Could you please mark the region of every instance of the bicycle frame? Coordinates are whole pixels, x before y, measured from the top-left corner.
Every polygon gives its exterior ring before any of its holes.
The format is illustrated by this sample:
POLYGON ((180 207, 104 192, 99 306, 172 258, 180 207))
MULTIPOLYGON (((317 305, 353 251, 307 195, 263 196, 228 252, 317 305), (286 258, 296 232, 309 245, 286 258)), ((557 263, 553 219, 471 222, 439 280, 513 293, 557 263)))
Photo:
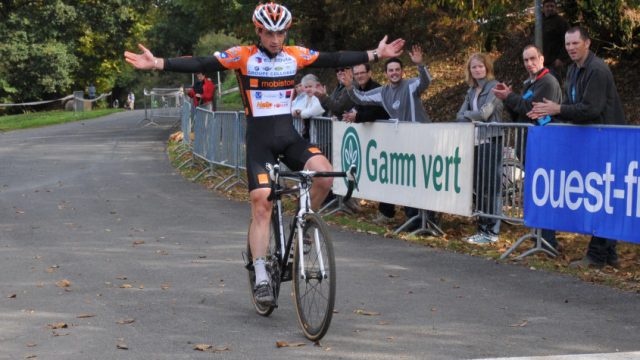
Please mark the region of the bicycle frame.
MULTIPOLYGON (((307 170, 295 172, 280 172, 279 164, 274 165, 268 164, 267 165, 272 183, 272 190, 268 200, 275 201, 274 210, 276 214, 274 221, 277 222, 273 228, 277 229, 276 239, 280 246, 276 254, 279 265, 282 270, 280 274, 280 281, 286 281, 291 280, 290 272, 288 268, 290 251, 292 247, 294 234, 297 234, 298 249, 300 261, 299 264, 299 269, 302 279, 307 279, 307 275, 304 271, 303 236, 304 215, 309 214, 313 214, 311 207, 311 198, 309 194, 311 187, 313 177, 317 176, 328 177, 345 176, 349 178, 350 183, 348 193, 344 198, 349 198, 355 185, 355 167, 353 167, 347 172, 319 172, 307 170), (282 195, 294 193, 297 192, 299 196, 297 213, 291 226, 286 243, 284 235, 282 195), (298 182, 299 185, 289 188, 284 187, 281 183, 281 179, 288 179, 298 182)), ((318 238, 317 228, 313 235, 315 244, 314 248, 317 253, 320 264, 320 272, 323 279, 326 278, 326 272, 318 238)))
MULTIPOLYGON (((299 182, 299 185, 291 188, 284 188, 280 183, 280 177, 277 172, 274 180, 275 208, 276 218, 273 220, 277 222, 277 240, 280 245, 280 250, 276 253, 281 269, 288 269, 289 256, 292 246, 295 234, 297 234, 296 240, 300 258, 299 269, 302 279, 306 279, 306 274, 304 271, 303 240, 304 242, 303 233, 304 215, 314 213, 311 207, 311 199, 309 193, 311 186, 311 179, 315 173, 311 171, 301 171, 299 177, 291 177, 285 176, 281 177, 299 182), (291 225, 289 234, 285 243, 283 219, 282 195, 297 192, 299 196, 298 203, 298 209, 294 221, 291 225)), ((326 277, 326 273, 323 260, 320 251, 320 245, 318 239, 318 234, 314 234, 315 247, 320 261, 320 268, 323 278, 326 277)), ((282 271, 280 281, 285 281, 289 280, 287 271, 282 271)))

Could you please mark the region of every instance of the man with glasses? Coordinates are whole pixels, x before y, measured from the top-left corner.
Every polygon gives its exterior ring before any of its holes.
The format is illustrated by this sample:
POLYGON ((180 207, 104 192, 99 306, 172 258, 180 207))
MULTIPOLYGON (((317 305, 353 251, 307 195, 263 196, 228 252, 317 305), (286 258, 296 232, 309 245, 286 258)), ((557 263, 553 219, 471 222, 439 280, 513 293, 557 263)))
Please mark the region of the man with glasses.
MULTIPOLYGON (((357 123, 372 122, 376 120, 384 120, 390 117, 383 107, 376 105, 362 105, 356 104, 352 110, 347 112, 343 113, 342 117, 344 121, 352 123, 357 123)), ((371 64, 366 63, 362 64, 356 65, 352 68, 354 78, 356 82, 356 88, 361 91, 368 91, 380 87, 381 85, 372 79, 372 73, 370 65, 371 64)))
MULTIPOLYGON (((251 206, 252 219, 249 232, 249 240, 256 276, 254 294, 256 303, 268 306, 274 302, 273 288, 265 266, 269 239, 272 204, 268 197, 270 193, 270 180, 265 163, 275 163, 277 155, 284 155, 283 162, 292 170, 332 171, 332 166, 318 148, 311 145, 299 135, 293 126, 291 110, 292 95, 297 71, 305 67, 323 68, 352 66, 359 63, 398 56, 403 52, 404 40, 400 39, 387 43, 386 35, 375 50, 361 51, 344 51, 332 53, 321 52, 298 46, 284 46, 287 32, 292 22, 292 15, 286 7, 270 2, 256 6, 252 18, 259 41, 254 45, 232 47, 228 50, 205 57, 157 58, 145 46, 139 45, 142 54, 125 52, 126 61, 138 69, 149 70, 160 70, 191 73, 198 72, 214 72, 229 69, 236 71, 247 118, 246 137, 246 164, 251 206)), ((311 191, 312 207, 317 210, 333 183, 331 178, 319 178, 314 181, 311 191)))

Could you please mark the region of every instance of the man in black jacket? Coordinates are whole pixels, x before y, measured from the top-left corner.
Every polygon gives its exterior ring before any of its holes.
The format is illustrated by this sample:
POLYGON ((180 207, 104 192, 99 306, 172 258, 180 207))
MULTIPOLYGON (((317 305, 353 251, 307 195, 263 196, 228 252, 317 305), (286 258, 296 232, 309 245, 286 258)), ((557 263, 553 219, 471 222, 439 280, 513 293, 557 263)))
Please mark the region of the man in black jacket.
MULTIPOLYGON (((565 47, 570 57, 573 62, 569 68, 565 82, 565 92, 562 104, 546 99, 542 102, 533 102, 533 108, 527 115, 534 119, 543 118, 548 115, 553 116, 560 120, 576 124, 626 124, 627 122, 619 95, 617 91, 611 71, 606 63, 589 50, 591 41, 586 30, 580 27, 575 27, 568 30, 565 35, 565 47)), ((586 255, 582 260, 574 262, 569 266, 576 267, 595 267, 600 268, 605 265, 618 266, 618 260, 616 250, 616 241, 596 236, 592 236, 586 255)))
MULTIPOLYGON (((389 115, 382 106, 372 105, 355 105, 352 110, 344 113, 342 117, 344 122, 356 123, 373 122, 377 120, 384 120, 389 119, 389 115)), ((370 65, 367 63, 357 65, 352 68, 354 78, 357 84, 357 90, 366 91, 382 86, 371 78, 372 74, 370 65)), ((392 224, 395 213, 395 204, 380 202, 378 206, 378 215, 373 221, 381 225, 392 224)))
MULTIPOLYGON (((376 120, 385 120, 389 118, 388 114, 382 106, 368 105, 355 105, 353 109, 342 114, 343 121, 354 123, 372 122, 376 120)), ((357 65, 352 68, 353 76, 357 83, 358 90, 367 91, 382 86, 371 78, 372 74, 370 64, 366 63, 364 64, 357 65)))
MULTIPOLYGON (((557 80, 550 72, 548 68, 544 67, 545 58, 539 48, 534 45, 527 45, 523 51, 523 63, 528 73, 529 77, 524 83, 522 95, 515 94, 510 87, 503 83, 496 85, 492 91, 498 99, 502 99, 505 107, 515 122, 528 123, 533 123, 537 125, 543 125, 550 120, 550 116, 535 121, 527 116, 527 113, 531 111, 533 106, 533 102, 540 102, 544 99, 548 99, 554 102, 560 103, 562 99, 562 90, 557 80)), ((558 246, 554 230, 543 229, 541 235, 552 247, 557 248, 558 246)), ((524 150, 526 147, 526 138, 524 138, 522 144, 516 144, 516 152, 524 165, 524 150)))
POLYGON ((315 95, 319 100, 323 108, 327 110, 326 115, 330 117, 334 117, 340 120, 343 113, 350 110, 355 105, 348 95, 345 87, 343 83, 346 76, 352 77, 352 67, 340 67, 335 69, 336 75, 338 82, 335 90, 328 96, 325 86, 316 88, 315 95))

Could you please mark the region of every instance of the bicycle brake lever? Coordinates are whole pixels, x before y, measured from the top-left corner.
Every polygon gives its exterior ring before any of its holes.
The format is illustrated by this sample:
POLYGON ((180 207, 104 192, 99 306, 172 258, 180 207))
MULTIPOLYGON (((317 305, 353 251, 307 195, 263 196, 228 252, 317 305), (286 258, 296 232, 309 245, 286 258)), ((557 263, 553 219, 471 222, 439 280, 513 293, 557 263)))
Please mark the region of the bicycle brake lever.
POLYGON ((355 189, 359 191, 357 180, 355 176, 356 174, 356 167, 355 165, 351 165, 347 173, 347 178, 349 182, 353 182, 355 189))

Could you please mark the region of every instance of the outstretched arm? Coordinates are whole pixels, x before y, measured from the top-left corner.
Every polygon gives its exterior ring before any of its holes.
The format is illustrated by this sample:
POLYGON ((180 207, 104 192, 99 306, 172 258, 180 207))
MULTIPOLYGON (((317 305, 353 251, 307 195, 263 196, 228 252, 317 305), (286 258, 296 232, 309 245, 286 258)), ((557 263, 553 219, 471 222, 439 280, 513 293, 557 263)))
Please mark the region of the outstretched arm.
POLYGON ((152 54, 150 50, 145 47, 141 44, 137 45, 142 51, 141 55, 127 51, 124 52, 125 60, 137 69, 146 70, 162 70, 187 73, 202 72, 210 72, 224 70, 228 69, 214 56, 198 57, 185 57, 165 59, 156 57, 152 54))
POLYGON ((318 68, 327 68, 345 66, 351 66, 381 59, 386 58, 396 57, 402 54, 405 41, 402 39, 397 39, 388 44, 387 42, 388 36, 385 36, 379 43, 377 48, 375 50, 359 51, 321 52, 316 60, 307 66, 318 68))
POLYGON ((150 50, 145 47, 141 44, 138 44, 138 48, 142 50, 142 54, 138 54, 127 51, 124 52, 124 56, 126 61, 132 65, 137 69, 146 70, 160 70, 164 69, 164 59, 155 57, 150 50))

